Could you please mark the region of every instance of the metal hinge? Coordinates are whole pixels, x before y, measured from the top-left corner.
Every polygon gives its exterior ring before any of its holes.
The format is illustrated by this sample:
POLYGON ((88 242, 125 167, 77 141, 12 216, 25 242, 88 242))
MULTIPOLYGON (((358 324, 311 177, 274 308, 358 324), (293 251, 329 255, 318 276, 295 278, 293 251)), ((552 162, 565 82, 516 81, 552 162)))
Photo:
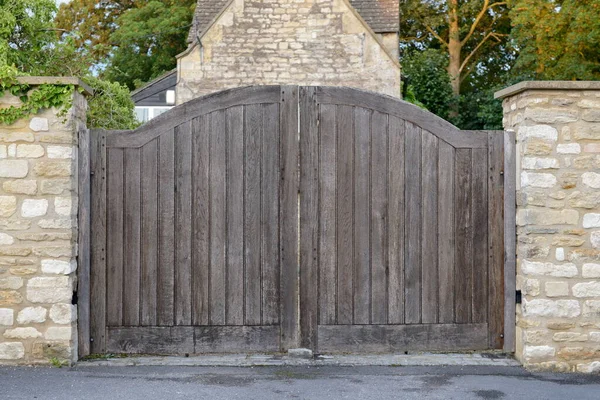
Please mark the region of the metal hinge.
POLYGON ((516 290, 515 300, 516 304, 521 304, 522 302, 522 294, 521 290, 516 290))

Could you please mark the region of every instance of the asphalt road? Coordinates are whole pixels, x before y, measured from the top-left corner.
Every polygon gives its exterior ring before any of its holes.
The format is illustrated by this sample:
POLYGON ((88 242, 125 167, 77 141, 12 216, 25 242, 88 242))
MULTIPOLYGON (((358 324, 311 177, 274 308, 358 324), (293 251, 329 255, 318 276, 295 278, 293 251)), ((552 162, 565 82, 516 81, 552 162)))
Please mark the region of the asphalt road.
POLYGON ((52 368, 0 367, 0 399, 70 399, 103 400, 122 399, 131 400, 170 399, 262 399, 359 399, 363 400, 406 399, 528 399, 600 400, 600 377, 568 374, 544 374, 530 373, 519 367, 336 367, 174 367, 170 366, 154 367, 93 367, 87 366, 72 368, 52 368))

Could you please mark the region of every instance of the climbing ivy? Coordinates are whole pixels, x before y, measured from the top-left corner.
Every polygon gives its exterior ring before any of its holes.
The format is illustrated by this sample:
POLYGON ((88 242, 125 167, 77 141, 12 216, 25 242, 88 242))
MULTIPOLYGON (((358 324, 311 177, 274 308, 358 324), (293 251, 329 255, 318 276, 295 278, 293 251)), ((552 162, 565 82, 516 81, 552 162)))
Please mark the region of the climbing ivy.
POLYGON ((47 84, 37 85, 33 88, 27 84, 20 83, 17 78, 19 72, 16 68, 8 66, 0 66, 0 97, 8 93, 19 98, 23 104, 19 106, 12 106, 0 109, 0 124, 5 124, 9 125, 20 119, 28 117, 35 114, 40 110, 55 107, 59 109, 58 117, 64 117, 72 105, 72 96, 76 86, 69 84, 47 84))

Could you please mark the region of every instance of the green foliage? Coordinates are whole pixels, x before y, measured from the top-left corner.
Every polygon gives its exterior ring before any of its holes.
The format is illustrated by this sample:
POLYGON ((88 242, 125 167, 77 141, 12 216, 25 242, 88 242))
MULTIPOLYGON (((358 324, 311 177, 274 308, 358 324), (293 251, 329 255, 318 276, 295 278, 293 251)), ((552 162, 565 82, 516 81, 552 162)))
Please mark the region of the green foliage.
POLYGON ((187 48, 186 40, 193 16, 193 8, 196 0, 172 0, 158 1, 154 0, 125 11, 117 20, 118 27, 110 36, 110 43, 114 46, 108 66, 102 75, 106 79, 126 84, 130 89, 134 89, 137 82, 146 82, 176 67, 176 56, 187 48))
POLYGON ((513 37, 520 51, 516 66, 519 73, 534 79, 565 80, 600 80, 600 0, 511 0, 511 15, 513 27, 513 37))
POLYGON ((134 105, 127 87, 116 82, 110 82, 93 77, 88 77, 83 80, 94 89, 94 93, 88 100, 87 126, 92 128, 115 129, 133 129, 139 125, 134 114, 134 105))
POLYGON ((52 365, 53 366, 57 368, 61 368, 68 365, 68 361, 66 360, 62 360, 56 357, 53 357, 49 360, 52 365))
POLYGON ((45 84, 37 86, 32 89, 29 85, 18 83, 17 76, 18 71, 14 67, 0 66, 0 98, 7 92, 12 95, 20 98, 22 105, 18 107, 12 106, 0 109, 0 124, 11 124, 20 119, 35 114, 40 110, 54 107, 60 109, 58 116, 64 116, 67 111, 71 108, 74 85, 67 85, 45 84))
POLYGON ((439 116, 446 119, 448 118, 449 107, 453 97, 449 76, 446 70, 448 63, 447 56, 442 51, 435 49, 428 49, 424 51, 420 51, 412 50, 402 61, 403 71, 408 85, 408 89, 412 89, 415 98, 427 109, 439 116))
POLYGON ((52 28, 52 21, 56 8, 54 0, 0 0, 0 65, 14 65, 20 70, 27 73, 37 74, 40 69, 44 67, 48 53, 53 51, 48 45, 56 35, 52 28))

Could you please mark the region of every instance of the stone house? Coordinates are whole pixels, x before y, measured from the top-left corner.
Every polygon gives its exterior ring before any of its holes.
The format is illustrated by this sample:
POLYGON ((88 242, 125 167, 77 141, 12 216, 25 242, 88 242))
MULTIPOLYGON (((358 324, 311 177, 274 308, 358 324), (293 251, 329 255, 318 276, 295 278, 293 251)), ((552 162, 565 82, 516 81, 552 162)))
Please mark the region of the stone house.
POLYGON ((189 33, 187 50, 178 56, 177 69, 176 105, 197 97, 232 87, 277 84, 348 86, 400 97, 400 67, 398 60, 399 0, 198 0, 192 27, 189 33))

